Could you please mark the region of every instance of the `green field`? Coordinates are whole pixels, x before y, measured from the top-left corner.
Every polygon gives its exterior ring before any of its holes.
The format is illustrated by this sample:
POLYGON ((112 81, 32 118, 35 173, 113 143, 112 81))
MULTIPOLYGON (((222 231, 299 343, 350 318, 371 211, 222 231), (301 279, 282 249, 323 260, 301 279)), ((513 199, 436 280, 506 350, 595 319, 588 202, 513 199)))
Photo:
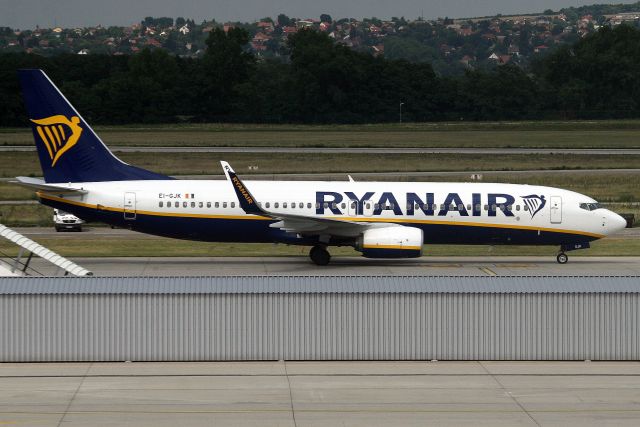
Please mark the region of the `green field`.
MULTIPOLYGON (((108 146, 271 146, 294 147, 509 147, 532 148, 640 148, 640 120, 635 120, 619 121, 531 122, 473 122, 361 125, 330 125, 324 126, 302 125, 225 125, 221 124, 96 127, 96 131, 108 146)), ((32 133, 27 129, 0 129, 0 145, 33 145, 32 133)))
MULTIPOLYGON (((73 238, 39 238, 38 242, 64 256, 71 257, 161 256, 182 257, 215 256, 307 256, 310 247, 304 247, 275 244, 248 244, 195 242, 160 238, 143 238, 139 239, 119 238, 98 239, 88 234, 79 237, 75 232, 73 238)), ((428 245, 424 246, 424 256, 545 256, 554 257, 557 252, 556 246, 474 246, 452 245, 428 245)), ((640 256, 640 239, 606 238, 592 243, 591 249, 572 252, 570 256, 640 256)), ((0 241, 0 251, 3 256, 16 256, 18 250, 15 245, 5 241, 0 241)), ((351 248, 332 248, 330 250, 333 256, 360 256, 359 252, 351 248)))
MULTIPOLYGON (((640 155, 599 155, 595 156, 579 154, 488 154, 484 155, 472 154, 365 154, 343 153, 339 155, 327 153, 279 153, 275 154, 263 153, 145 153, 136 152, 132 153, 117 153, 122 160, 133 165, 170 175, 214 175, 222 173, 219 162, 222 159, 230 162, 238 172, 243 174, 310 173, 403 172, 509 170, 607 169, 640 168, 640 155), (256 171, 249 170, 249 166, 258 166, 256 171)), ((42 174, 35 152, 3 152, 0 156, 0 177, 31 176, 38 176, 42 174)))

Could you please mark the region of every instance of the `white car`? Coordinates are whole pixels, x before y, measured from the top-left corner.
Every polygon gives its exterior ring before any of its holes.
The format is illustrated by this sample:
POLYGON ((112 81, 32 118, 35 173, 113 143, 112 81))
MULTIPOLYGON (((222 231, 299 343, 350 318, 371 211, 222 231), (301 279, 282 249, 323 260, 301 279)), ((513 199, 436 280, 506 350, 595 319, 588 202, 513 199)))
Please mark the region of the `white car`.
POLYGON ((84 221, 74 215, 64 211, 58 209, 54 209, 53 219, 55 228, 57 232, 64 230, 73 230, 82 231, 82 226, 84 223, 84 221))

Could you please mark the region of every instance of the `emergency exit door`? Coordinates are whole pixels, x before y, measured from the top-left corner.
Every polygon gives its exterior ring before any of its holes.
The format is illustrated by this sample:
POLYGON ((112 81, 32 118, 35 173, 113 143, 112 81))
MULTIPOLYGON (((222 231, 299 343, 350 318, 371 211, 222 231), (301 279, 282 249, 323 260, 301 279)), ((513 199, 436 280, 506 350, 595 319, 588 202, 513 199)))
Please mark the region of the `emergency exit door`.
POLYGON ((558 224, 562 222, 562 201, 560 196, 550 196, 550 222, 554 224, 558 224))
POLYGON ((133 192, 126 192, 124 195, 124 204, 123 202, 124 210, 124 220, 136 220, 136 194, 133 192))

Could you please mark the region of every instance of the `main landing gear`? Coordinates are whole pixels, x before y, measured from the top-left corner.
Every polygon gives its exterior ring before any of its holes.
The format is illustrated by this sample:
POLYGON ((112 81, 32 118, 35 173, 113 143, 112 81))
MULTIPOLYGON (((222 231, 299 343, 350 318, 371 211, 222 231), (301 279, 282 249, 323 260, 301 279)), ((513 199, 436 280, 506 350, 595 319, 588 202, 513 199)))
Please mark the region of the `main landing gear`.
POLYGON ((560 252, 557 256, 557 262, 560 264, 566 264, 568 261, 568 257, 564 252, 560 252))
POLYGON ((325 246, 317 245, 310 250, 309 254, 311 261, 317 265, 324 266, 328 264, 331 258, 331 257, 325 246))

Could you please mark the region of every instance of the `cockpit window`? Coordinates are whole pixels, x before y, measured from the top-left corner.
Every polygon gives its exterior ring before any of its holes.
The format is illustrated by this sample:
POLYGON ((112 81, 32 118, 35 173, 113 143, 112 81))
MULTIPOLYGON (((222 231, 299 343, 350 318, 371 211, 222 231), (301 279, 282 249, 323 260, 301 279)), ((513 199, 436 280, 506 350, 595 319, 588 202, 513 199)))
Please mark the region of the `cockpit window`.
POLYGON ((580 208, 588 211, 592 211, 594 210, 603 208, 603 206, 599 203, 580 203, 579 206, 580 208))

